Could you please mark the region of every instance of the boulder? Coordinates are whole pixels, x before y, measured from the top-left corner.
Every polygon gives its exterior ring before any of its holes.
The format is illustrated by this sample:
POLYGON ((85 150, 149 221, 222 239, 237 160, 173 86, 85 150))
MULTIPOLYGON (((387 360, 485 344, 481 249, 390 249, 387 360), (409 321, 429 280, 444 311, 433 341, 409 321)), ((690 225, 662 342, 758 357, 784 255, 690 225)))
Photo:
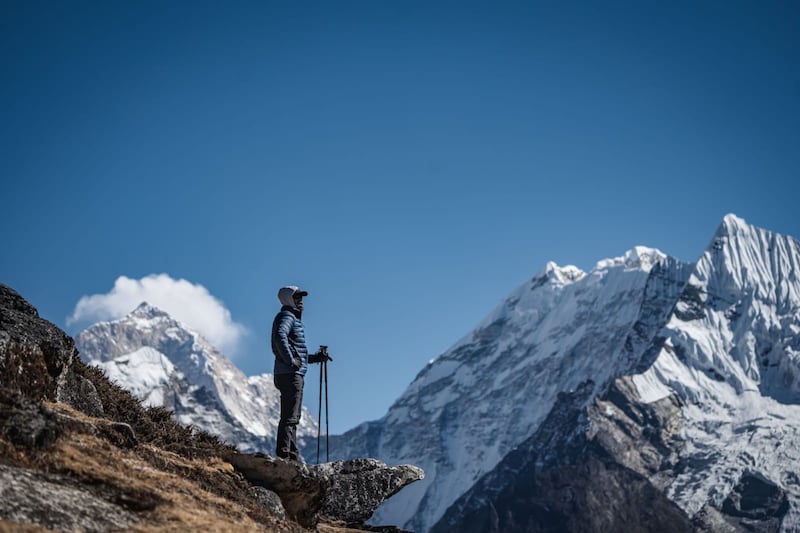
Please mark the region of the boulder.
POLYGON ((329 484, 328 480, 310 469, 307 465, 259 453, 249 454, 234 452, 224 458, 252 484, 268 489, 278 494, 287 515, 305 527, 314 527, 318 521, 319 513, 325 499, 329 484))
POLYGON ((275 492, 260 486, 251 486, 250 491, 251 495, 273 516, 280 519, 286 519, 286 513, 279 496, 275 492))
POLYGON ((406 465, 391 467, 375 459, 361 458, 328 463, 313 466, 312 470, 329 481, 329 489, 321 510, 321 514, 333 520, 341 520, 350 524, 360 524, 369 519, 381 503, 409 484, 424 478, 424 472, 416 466, 406 465))

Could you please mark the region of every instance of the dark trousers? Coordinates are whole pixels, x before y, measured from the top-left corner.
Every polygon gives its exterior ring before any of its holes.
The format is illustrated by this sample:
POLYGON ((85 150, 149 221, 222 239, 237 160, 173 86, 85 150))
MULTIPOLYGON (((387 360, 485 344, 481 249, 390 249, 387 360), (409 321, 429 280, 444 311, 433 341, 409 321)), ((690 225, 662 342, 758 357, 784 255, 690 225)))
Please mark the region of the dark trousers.
POLYGON ((278 427, 276 453, 278 457, 294 460, 299 460, 299 453, 296 441, 297 426, 301 417, 304 376, 297 374, 275 374, 274 382, 281 395, 281 404, 280 421, 278 427))

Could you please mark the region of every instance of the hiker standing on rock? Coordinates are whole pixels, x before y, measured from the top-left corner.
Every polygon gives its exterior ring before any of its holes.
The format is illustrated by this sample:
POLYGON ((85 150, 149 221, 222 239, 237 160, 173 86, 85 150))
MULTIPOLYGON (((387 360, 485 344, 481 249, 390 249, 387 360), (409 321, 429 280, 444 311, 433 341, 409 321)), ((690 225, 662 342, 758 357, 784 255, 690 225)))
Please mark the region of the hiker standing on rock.
POLYGON ((330 359, 326 353, 318 352, 309 356, 306 344, 303 325, 301 319, 303 308, 303 299, 309 293, 295 286, 284 286, 278 292, 278 298, 282 306, 273 323, 271 338, 272 351, 275 356, 274 371, 274 382, 281 395, 280 421, 278 427, 276 455, 284 459, 299 460, 299 453, 296 442, 296 434, 301 415, 304 380, 308 363, 319 363, 330 359))

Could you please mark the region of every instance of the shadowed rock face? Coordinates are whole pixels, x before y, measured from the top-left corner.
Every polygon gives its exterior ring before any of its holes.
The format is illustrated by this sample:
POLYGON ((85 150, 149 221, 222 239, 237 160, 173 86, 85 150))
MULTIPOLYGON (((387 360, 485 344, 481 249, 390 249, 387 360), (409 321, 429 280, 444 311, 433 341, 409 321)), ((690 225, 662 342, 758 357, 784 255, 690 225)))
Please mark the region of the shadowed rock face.
POLYGON ((789 509, 788 493, 770 481, 754 474, 746 473, 732 489, 722 504, 720 510, 706 504, 693 518, 693 524, 698 533, 776 533, 781 530, 782 521, 789 509))
POLYGON ((742 519, 742 523, 748 520, 764 522, 759 529, 752 528, 759 531, 778 531, 780 524, 780 520, 788 510, 789 504, 786 492, 773 483, 759 476, 749 474, 745 474, 727 497, 722 506, 722 512, 731 517, 742 519))
POLYGON ((718 509, 707 504, 692 519, 663 493, 663 487, 681 466, 678 453, 683 445, 678 435, 680 427, 680 401, 675 395, 647 404, 640 403, 629 377, 613 381, 606 393, 590 402, 585 401, 589 383, 572 394, 563 394, 547 420, 532 437, 504 459, 499 466, 456 502, 432 531, 436 533, 453 532, 602 532, 606 531, 728 533, 752 532, 777 533, 789 508, 788 495, 779 486, 758 475, 745 473, 718 509))
POLYGON ((12 289, 0 283, 0 386, 16 391, 33 400, 59 401, 92 415, 102 415, 102 406, 94 386, 91 382, 73 371, 73 363, 78 357, 73 339, 53 324, 39 317, 37 310, 12 289))
POLYGON ((432 530, 436 533, 451 531, 470 532, 599 532, 614 531, 663 533, 693 530, 689 517, 663 494, 648 478, 672 467, 675 460, 671 438, 677 428, 677 406, 671 398, 647 406, 632 402, 633 391, 628 380, 617 380, 603 398, 587 401, 593 384, 588 382, 571 394, 561 394, 556 406, 537 432, 502 461, 500 465, 457 501, 432 530))

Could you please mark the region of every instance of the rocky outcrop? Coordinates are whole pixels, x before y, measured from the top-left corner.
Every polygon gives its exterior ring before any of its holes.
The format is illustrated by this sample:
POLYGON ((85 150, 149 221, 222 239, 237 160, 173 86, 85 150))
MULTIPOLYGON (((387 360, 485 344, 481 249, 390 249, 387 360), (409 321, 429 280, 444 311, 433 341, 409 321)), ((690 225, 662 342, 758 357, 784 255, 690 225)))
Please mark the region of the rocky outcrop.
POLYGON ((330 520, 346 522, 349 526, 360 526, 369 519, 381 503, 407 485, 424 478, 424 472, 415 466, 405 465, 390 467, 374 459, 356 459, 311 466, 262 454, 231 453, 226 458, 249 482, 278 494, 287 514, 306 527, 314 527, 321 516, 330 520))
POLYGON ((39 317, 38 311, 11 288, 0 284, 0 386, 16 391, 31 399, 38 400, 59 401, 93 415, 102 415, 102 404, 93 383, 73 370, 78 355, 73 339, 53 324, 39 317))
POLYGON ((693 517, 693 522, 698 532, 707 533, 719 533, 723 532, 738 533, 748 532, 767 533, 776 533, 781 530, 782 521, 789 509, 788 494, 774 483, 757 474, 745 473, 724 500, 720 509, 707 505, 693 517))
POLYGON ((361 524, 368 520, 381 503, 409 484, 424 479, 424 472, 416 466, 406 465, 391 467, 375 459, 355 459, 322 464, 312 467, 316 474, 328 480, 329 486, 321 511, 322 515, 335 520, 341 520, 349 524, 361 524))
POLYGON ((306 465, 263 454, 246 454, 234 452, 224 458, 252 484, 268 489, 278 495, 287 514, 303 526, 310 527, 316 525, 329 485, 328 481, 314 472, 306 465))
POLYGON ((0 517, 10 521, 25 524, 36 524, 52 529, 67 531, 106 531, 128 529, 138 521, 133 513, 79 487, 75 487, 73 482, 64 476, 39 472, 29 469, 0 465, 0 517))

